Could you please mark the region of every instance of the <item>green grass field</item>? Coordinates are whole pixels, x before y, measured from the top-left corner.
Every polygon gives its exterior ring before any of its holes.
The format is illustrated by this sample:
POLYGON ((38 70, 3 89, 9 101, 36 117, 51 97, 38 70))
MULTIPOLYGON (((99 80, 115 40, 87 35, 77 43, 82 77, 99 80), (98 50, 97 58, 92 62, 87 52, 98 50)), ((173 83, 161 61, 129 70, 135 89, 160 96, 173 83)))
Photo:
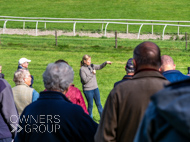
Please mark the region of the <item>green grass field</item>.
MULTIPOLYGON (((133 49, 140 43, 144 41, 138 40, 118 39, 118 47, 116 50, 114 47, 114 40, 101 38, 75 37, 61 37, 58 41, 58 46, 53 46, 55 45, 55 41, 53 36, 41 36, 37 37, 27 36, 5 35, 1 35, 0 55, 1 57, 0 63, 3 67, 3 72, 5 75, 5 79, 10 83, 12 87, 14 86, 13 75, 16 70, 18 65, 18 61, 21 57, 25 57, 33 61, 29 64, 29 69, 31 73, 34 77, 34 83, 33 87, 39 92, 44 90, 42 75, 47 65, 59 59, 63 59, 67 61, 74 70, 75 74, 74 79, 74 85, 82 91, 82 87, 79 76, 80 62, 84 54, 88 54, 92 56, 92 63, 96 64, 100 64, 108 60, 112 61, 114 63, 112 65, 108 65, 103 69, 97 72, 97 77, 98 85, 100 90, 101 98, 102 105, 104 106, 107 97, 112 88, 114 83, 122 79, 125 74, 124 67, 127 60, 133 56, 133 49)), ((162 55, 166 54, 172 56, 176 64, 178 70, 182 71, 185 75, 187 72, 187 67, 190 66, 189 51, 189 43, 187 51, 185 48, 185 41, 169 41, 153 40, 153 42, 157 43, 161 49, 162 55)), ((93 115, 94 113, 94 120, 98 122, 99 118, 97 109, 94 104, 93 115)))
MULTIPOLYGON (((100 19, 137 19, 160 20, 175 20, 188 21, 190 16, 189 8, 190 4, 188 0, 180 0, 182 1, 174 0, 167 0, 169 1, 161 0, 116 0, 118 1, 112 0, 76 0, 70 0, 66 1, 58 0, 52 1, 54 0, 13 0, 15 1, 7 0, 0 0, 0 16, 10 16, 33 17, 41 17, 64 18, 77 18, 100 19)), ((82 31, 84 30, 100 32, 102 24, 76 24, 76 31, 82 31)), ((47 24, 47 29, 59 29, 71 31, 73 27, 73 24, 47 24)), ((126 25, 118 25, 110 24, 108 27, 108 31, 115 31, 126 32, 126 25)), ((22 28, 22 22, 7 22, 7 28, 22 28)), ((177 33, 177 27, 166 27, 166 33, 177 33)), ((154 26, 154 33, 161 33, 164 27, 165 26, 154 26)), ((132 25, 134 26, 129 26, 129 32, 138 32, 139 26, 132 25)), ((151 26, 143 26, 142 33, 151 33, 151 26)), ((36 23, 26 23, 26 28, 35 28, 36 23)), ((180 28, 180 33, 188 32, 190 28, 180 28)), ((43 29, 44 25, 43 23, 39 23, 39 28, 43 29)), ((3 22, 0 22, 0 27, 3 27, 3 22)))
MULTIPOLYGON (((40 36, 36 37, 24 35, 23 36, 13 35, 0 35, 0 54, 1 58, 0 63, 3 67, 3 72, 5 75, 5 79, 14 87, 13 75, 16 70, 18 65, 18 61, 22 56, 32 60, 29 66, 29 70, 34 77, 34 88, 39 92, 44 90, 42 75, 47 65, 59 59, 63 59, 67 61, 74 70, 75 74, 74 81, 75 86, 82 91, 82 87, 79 76, 80 62, 84 54, 88 54, 92 56, 92 63, 96 64, 100 64, 107 60, 113 61, 113 65, 108 65, 103 69, 97 72, 97 79, 100 92, 102 105, 104 106, 107 97, 115 82, 122 79, 125 74, 124 67, 127 60, 133 56, 133 49, 143 40, 138 40, 118 39, 118 48, 114 49, 115 42, 113 38, 91 38, 74 36, 76 37, 70 37, 62 36, 58 37, 58 46, 55 48, 55 40, 53 36, 40 36)), ((112 0, 87 0, 83 1, 71 0, 66 1, 58 0, 7 0, 0 0, 0 16, 40 17, 65 18, 114 19, 138 19, 161 20, 175 20, 188 21, 190 16, 189 9, 190 5, 189 0, 172 0, 167 1, 163 0, 127 0, 129 1, 119 0, 116 1, 112 0)), ((164 40, 166 41, 156 40, 152 40, 160 46, 162 55, 166 54, 172 56, 176 64, 178 70, 182 71, 185 75, 187 72, 187 67, 190 66, 189 51, 190 46, 188 41, 188 50, 185 50, 185 42, 180 40, 176 41, 164 40)), ((78 31, 85 31, 100 32, 101 24, 77 24, 76 29, 78 31)), ((47 29, 59 29, 68 31, 72 31, 73 25, 71 24, 47 24, 47 29)), ((108 25, 108 31, 115 31, 126 32, 126 25, 108 25)), ((7 28, 22 28, 22 22, 7 22, 7 28)), ((165 33, 177 33, 177 27, 167 27, 165 33)), ((93 115, 94 113, 94 120, 98 122, 99 118, 97 109, 94 104, 93 115)), ((151 26, 144 26, 142 29, 142 33, 151 33, 151 26)), ((129 26, 129 32, 138 32, 139 26, 129 26)), ((163 26, 157 26, 153 28, 155 33, 161 33, 163 29, 163 26)), ((26 23, 26 28, 35 28, 35 23, 26 23)), ((180 28, 180 33, 188 32, 190 28, 180 28)), ((43 24, 39 22, 39 28, 43 31, 43 24)), ((3 28, 3 22, 0 22, 0 28, 3 28)))

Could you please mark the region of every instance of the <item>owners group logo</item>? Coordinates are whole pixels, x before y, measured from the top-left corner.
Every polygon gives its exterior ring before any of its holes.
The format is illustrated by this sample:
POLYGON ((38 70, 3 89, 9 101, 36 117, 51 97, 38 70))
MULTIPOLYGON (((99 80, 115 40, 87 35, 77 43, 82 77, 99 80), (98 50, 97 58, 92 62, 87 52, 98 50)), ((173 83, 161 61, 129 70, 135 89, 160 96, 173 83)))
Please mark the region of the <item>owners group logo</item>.
POLYGON ((35 116, 31 115, 26 115, 28 116, 22 115, 20 118, 16 115, 12 115, 10 118, 10 120, 12 124, 10 124, 12 127, 13 128, 11 132, 13 132, 17 131, 18 133, 22 131, 23 130, 27 133, 33 132, 40 133, 46 133, 44 132, 52 133, 56 133, 57 130, 60 129, 60 124, 59 126, 60 120, 60 116, 58 115, 39 115, 35 116))

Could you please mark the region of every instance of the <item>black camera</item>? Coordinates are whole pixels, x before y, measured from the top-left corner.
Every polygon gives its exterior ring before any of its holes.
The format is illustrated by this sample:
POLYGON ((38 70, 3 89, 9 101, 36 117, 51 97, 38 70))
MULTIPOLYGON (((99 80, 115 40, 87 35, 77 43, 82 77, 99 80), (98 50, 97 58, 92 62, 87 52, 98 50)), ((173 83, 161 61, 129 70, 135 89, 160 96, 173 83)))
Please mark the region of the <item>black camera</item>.
POLYGON ((186 74, 190 74, 190 67, 186 68, 188 69, 188 73, 186 74))

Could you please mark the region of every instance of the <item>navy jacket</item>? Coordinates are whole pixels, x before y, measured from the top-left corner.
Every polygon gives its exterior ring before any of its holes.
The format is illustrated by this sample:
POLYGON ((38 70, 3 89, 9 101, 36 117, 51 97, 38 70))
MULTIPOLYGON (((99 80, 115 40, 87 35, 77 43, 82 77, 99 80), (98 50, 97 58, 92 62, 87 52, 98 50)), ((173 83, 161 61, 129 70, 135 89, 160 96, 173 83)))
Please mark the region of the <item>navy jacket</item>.
POLYGON ((0 141, 1 139, 10 138, 14 138, 16 133, 16 129, 13 129, 17 127, 17 125, 18 121, 17 121, 19 117, 18 118, 18 113, 15 105, 13 95, 11 86, 10 86, 6 80, 0 78, 0 141), (12 130, 12 134, 11 132, 12 130))
POLYGON ((190 79, 190 77, 181 73, 180 71, 176 70, 169 70, 167 71, 166 71, 162 73, 164 77, 172 83, 175 82, 184 80, 189 79, 190 79))
POLYGON ((190 107, 190 79, 183 81, 174 83, 169 85, 164 89, 152 96, 151 99, 152 101, 146 111, 145 115, 136 135, 135 140, 134 142, 185 142, 189 142, 190 140, 190 107))
POLYGON ((124 81, 126 81, 130 79, 132 79, 132 75, 125 75, 122 80, 119 81, 114 84, 114 87, 120 83, 124 81))
POLYGON ((95 133, 98 125, 93 121, 89 115, 87 115, 79 105, 72 104, 62 93, 53 91, 45 91, 40 93, 40 96, 38 100, 32 103, 25 108, 20 118, 20 122, 19 125, 24 129, 18 133, 16 137, 15 142, 70 142, 74 141, 83 142, 93 142, 95 133), (22 119, 27 118, 29 119, 22 119))

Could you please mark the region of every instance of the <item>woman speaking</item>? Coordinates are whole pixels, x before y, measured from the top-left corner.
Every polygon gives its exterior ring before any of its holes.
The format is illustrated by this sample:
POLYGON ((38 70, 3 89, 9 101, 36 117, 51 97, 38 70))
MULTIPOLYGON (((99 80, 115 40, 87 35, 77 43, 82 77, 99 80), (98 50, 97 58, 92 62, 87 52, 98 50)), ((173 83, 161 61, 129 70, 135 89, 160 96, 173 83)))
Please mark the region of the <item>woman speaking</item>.
POLYGON ((113 62, 107 61, 100 65, 91 64, 91 57, 88 55, 84 55, 81 62, 80 74, 81 82, 83 87, 83 91, 88 103, 88 109, 89 115, 93 118, 92 112, 93 106, 93 97, 94 99, 99 112, 100 118, 102 113, 103 110, 100 99, 100 95, 97 83, 96 76, 96 70, 99 70, 105 67, 107 63, 108 64, 110 64, 113 62))

